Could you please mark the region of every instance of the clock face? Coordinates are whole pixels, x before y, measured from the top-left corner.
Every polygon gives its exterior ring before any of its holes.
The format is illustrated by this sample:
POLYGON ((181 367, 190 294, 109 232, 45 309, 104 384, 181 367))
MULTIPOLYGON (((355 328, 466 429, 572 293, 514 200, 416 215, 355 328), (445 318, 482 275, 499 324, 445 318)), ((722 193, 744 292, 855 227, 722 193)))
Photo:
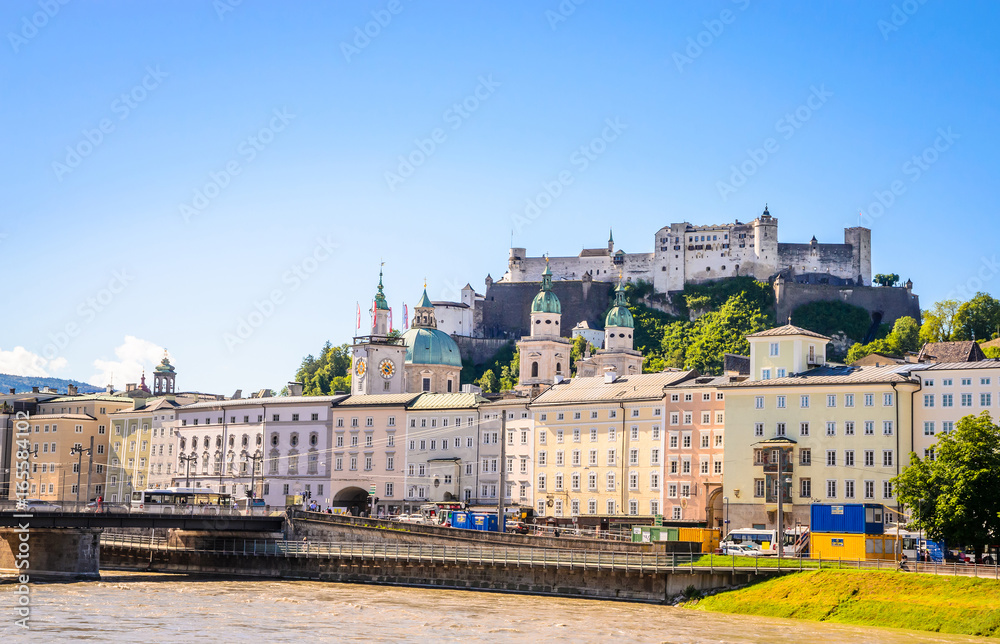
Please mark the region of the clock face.
POLYGON ((366 374, 366 363, 364 358, 359 358, 356 363, 355 368, 355 372, 357 376, 362 377, 366 374))
POLYGON ((395 368, 394 364, 392 360, 387 358, 381 361, 379 365, 379 372, 382 377, 387 380, 391 378, 394 374, 395 368))

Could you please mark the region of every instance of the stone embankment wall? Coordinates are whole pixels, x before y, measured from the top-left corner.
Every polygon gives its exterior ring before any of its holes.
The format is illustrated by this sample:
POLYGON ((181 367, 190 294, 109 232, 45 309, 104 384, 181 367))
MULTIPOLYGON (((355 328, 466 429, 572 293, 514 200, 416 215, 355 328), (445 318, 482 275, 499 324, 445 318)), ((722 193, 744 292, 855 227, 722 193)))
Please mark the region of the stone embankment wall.
POLYGON ((164 572, 308 580, 510 592, 516 593, 664 603, 691 586, 703 591, 747 584, 754 573, 745 572, 678 572, 644 573, 638 570, 587 568, 580 565, 555 567, 525 562, 521 565, 449 561, 372 560, 371 556, 269 557, 170 550, 150 552, 142 549, 106 548, 102 555, 104 568, 164 572))

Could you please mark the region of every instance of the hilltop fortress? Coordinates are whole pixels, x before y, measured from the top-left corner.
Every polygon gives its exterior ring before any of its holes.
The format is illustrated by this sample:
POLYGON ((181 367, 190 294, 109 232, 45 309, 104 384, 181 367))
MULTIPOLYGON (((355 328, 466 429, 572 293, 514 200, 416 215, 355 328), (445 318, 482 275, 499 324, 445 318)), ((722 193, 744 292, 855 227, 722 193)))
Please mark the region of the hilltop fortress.
MULTIPOLYGON (((700 283, 736 276, 750 276, 766 282, 781 274, 785 280, 800 283, 858 286, 871 286, 871 230, 863 227, 845 228, 843 244, 820 244, 814 236, 809 243, 778 243, 778 220, 765 209, 759 217, 748 223, 696 226, 686 222, 671 224, 656 231, 652 253, 628 253, 614 249, 613 235, 609 240, 607 248, 585 249, 576 257, 550 257, 548 262, 554 281, 573 280, 615 281, 620 272, 626 281, 644 281, 652 284, 657 293, 683 291, 685 284, 700 283)), ((510 248, 508 270, 499 282, 537 282, 546 264, 545 257, 528 257, 525 248, 510 248)))

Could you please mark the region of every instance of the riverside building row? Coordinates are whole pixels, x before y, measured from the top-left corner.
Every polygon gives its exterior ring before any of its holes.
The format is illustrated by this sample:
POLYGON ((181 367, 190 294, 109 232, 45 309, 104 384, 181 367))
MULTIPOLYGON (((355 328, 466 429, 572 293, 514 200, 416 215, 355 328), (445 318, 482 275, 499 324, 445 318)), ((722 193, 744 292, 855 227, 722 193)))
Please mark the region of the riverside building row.
POLYGON ((569 343, 561 331, 561 307, 546 267, 541 288, 531 305, 531 332, 518 342, 521 372, 517 391, 491 398, 457 388, 461 366, 449 335, 436 332, 432 306, 417 306, 417 333, 395 337, 376 303, 373 333, 354 340, 351 394, 301 396, 300 384, 290 383, 288 396, 215 397, 175 393, 173 367, 166 358, 157 368, 154 392, 141 385, 123 392, 80 396, 36 396, 32 416, 32 497, 58 501, 75 499, 78 456, 69 456, 70 447, 94 445, 93 462, 82 456, 81 497, 124 502, 133 490, 174 485, 209 488, 243 498, 248 492, 274 506, 300 495, 330 507, 363 511, 375 496, 377 512, 408 512, 429 501, 463 501, 473 505, 495 505, 502 493, 506 503, 533 509, 538 516, 560 518, 662 517, 666 520, 720 527, 774 527, 779 489, 786 506, 786 526, 808 522, 809 505, 818 502, 877 502, 898 507, 891 481, 906 465, 911 451, 933 459, 934 442, 963 416, 988 410, 995 419, 1000 409, 1000 361, 847 366, 826 363, 827 337, 788 324, 748 336, 750 357, 726 355, 724 374, 710 377, 688 369, 641 374, 642 355, 633 348, 634 323, 620 286, 606 318, 604 347, 576 361, 577 377, 569 378, 569 343))

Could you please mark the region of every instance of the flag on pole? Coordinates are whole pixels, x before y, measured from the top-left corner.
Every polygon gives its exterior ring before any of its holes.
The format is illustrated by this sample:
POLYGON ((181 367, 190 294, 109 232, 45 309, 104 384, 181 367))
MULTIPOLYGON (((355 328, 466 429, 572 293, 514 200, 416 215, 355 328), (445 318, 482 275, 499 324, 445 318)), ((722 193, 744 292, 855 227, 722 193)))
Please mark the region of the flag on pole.
POLYGON ((360 303, 356 301, 357 307, 357 330, 360 330, 361 322, 361 314, 360 303))
POLYGON ((393 320, 392 309, 393 308, 389 307, 389 333, 391 333, 393 329, 393 320))
POLYGON ((372 317, 372 327, 373 331, 376 327, 377 315, 377 301, 373 299, 373 303, 371 311, 372 317))
POLYGON ((408 308, 406 304, 404 302, 403 317, 403 321, 404 329, 408 329, 409 328, 408 321, 408 308))

